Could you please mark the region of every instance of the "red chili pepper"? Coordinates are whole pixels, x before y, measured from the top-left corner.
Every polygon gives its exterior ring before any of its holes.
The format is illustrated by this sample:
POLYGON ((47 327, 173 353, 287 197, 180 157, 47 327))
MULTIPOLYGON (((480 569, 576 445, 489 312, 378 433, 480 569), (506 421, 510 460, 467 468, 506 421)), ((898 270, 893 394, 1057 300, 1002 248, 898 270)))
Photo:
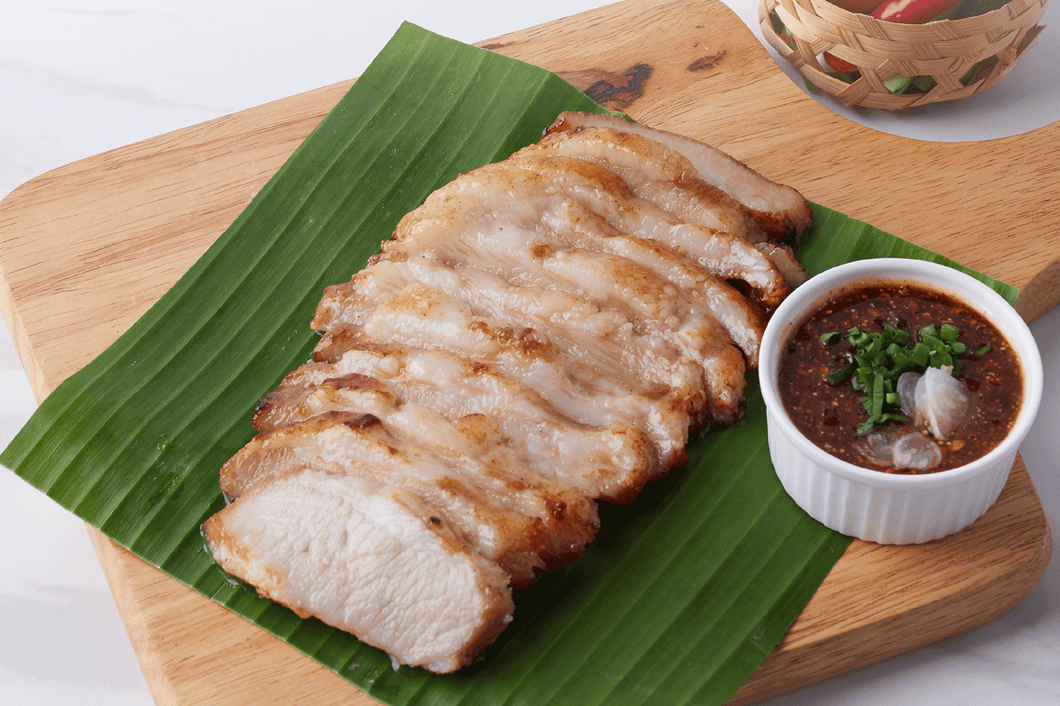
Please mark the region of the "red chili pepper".
POLYGON ((860 71, 857 66, 828 52, 824 52, 824 58, 827 64, 840 73, 856 73, 860 71))
POLYGON ((830 0, 831 3, 842 9, 855 13, 868 13, 875 9, 881 4, 881 0, 830 0))
POLYGON ((871 12, 871 16, 877 19, 898 23, 911 24, 916 24, 929 22, 957 5, 960 0, 888 0, 871 12))

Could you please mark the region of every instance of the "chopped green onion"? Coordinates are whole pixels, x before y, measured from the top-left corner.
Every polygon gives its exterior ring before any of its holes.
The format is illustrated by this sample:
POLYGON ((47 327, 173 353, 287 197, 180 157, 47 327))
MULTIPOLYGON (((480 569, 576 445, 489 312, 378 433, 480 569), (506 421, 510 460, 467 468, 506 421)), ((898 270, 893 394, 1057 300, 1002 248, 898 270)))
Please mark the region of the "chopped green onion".
POLYGON ((883 335, 890 341, 903 346, 908 342, 909 336, 908 331, 896 328, 886 323, 883 328, 883 335))
POLYGON ((903 76, 900 74, 896 74, 883 81, 884 86, 895 95, 901 95, 908 87, 912 83, 912 78, 903 76))
POLYGON ((836 386, 840 384, 848 375, 845 369, 840 369, 827 374, 826 379, 831 385, 836 386))
POLYGON ((870 416, 873 418, 879 418, 883 413, 883 409, 885 392, 884 388, 885 380, 883 375, 875 375, 873 378, 872 401, 870 409, 870 416))
POLYGON ((930 349, 922 342, 918 342, 914 348, 910 355, 910 361, 914 367, 923 368, 927 367, 929 363, 930 349))
POLYGON ((958 327, 950 323, 946 323, 941 326, 939 330, 939 337, 943 340, 951 343, 956 341, 960 334, 960 331, 958 327))
POLYGON ((954 364, 954 360, 951 354, 947 351, 933 351, 931 358, 931 367, 936 367, 940 368, 949 366, 951 368, 954 364))
MULTIPOLYGON (((845 339, 852 348, 831 363, 826 379, 833 387, 849 382, 855 391, 863 394, 858 397, 868 416, 858 429, 859 435, 878 425, 893 421, 908 421, 898 410, 900 401, 896 388, 898 378, 906 371, 923 372, 926 368, 951 366, 958 371, 963 367, 957 357, 966 354, 967 346, 958 340, 961 330, 950 322, 938 326, 931 324, 924 327, 914 337, 907 331, 888 324, 883 325, 879 333, 870 333, 859 327, 852 327, 846 332, 845 339)), ((821 345, 832 346, 843 337, 836 330, 820 335, 821 345)), ((988 344, 977 349, 976 356, 990 350, 988 344)))

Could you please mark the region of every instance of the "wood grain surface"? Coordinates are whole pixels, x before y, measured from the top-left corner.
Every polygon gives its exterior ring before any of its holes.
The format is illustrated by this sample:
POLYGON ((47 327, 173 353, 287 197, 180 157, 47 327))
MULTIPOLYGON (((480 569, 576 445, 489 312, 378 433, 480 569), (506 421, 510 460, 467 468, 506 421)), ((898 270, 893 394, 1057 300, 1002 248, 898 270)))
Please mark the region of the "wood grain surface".
MULTIPOLYGON (((813 200, 871 223, 1020 288, 1019 311, 1029 321, 1060 301, 1060 187, 1051 162, 1060 145, 1060 122, 1024 135, 978 143, 922 143, 873 131, 832 114, 794 87, 739 19, 719 2, 633 0, 484 42, 482 46, 554 70, 604 103, 625 110, 642 122, 701 138, 731 153, 776 180, 793 185, 813 200)), ((39 400, 118 337, 199 257, 353 83, 333 85, 145 141, 60 168, 25 184, 0 203, 0 304, 39 400)), ((889 547, 854 541, 775 651, 738 693, 732 703, 749 703, 951 635, 996 617, 1022 600, 1043 574, 1052 548, 1044 513, 1021 459, 996 505, 973 526, 949 538, 918 547, 889 547)), ((132 556, 90 528, 91 536, 153 694, 158 704, 371 704, 376 702, 290 647, 132 556)))

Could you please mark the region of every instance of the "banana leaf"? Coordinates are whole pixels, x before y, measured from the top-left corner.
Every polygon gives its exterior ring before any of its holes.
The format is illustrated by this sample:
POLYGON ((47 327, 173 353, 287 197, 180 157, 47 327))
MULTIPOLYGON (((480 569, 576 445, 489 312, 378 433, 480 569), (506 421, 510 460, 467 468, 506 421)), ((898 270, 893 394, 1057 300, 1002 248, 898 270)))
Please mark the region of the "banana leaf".
MULTIPOLYGON (((394 670, 387 655, 313 619, 302 619, 224 576, 205 551, 199 525, 224 505, 216 472, 253 434, 249 418, 258 398, 309 357, 317 337, 307 326, 324 285, 348 280, 390 234, 400 217, 457 174, 501 158, 536 139, 561 110, 603 110, 550 72, 404 24, 371 66, 201 259, 119 340, 54 391, 0 456, 1 463, 140 558, 272 633, 387 704, 723 704, 768 656, 851 540, 811 520, 784 494, 768 458, 763 405, 754 375, 750 375, 746 420, 732 427, 711 429, 693 436, 688 464, 649 486, 631 507, 602 507, 602 530, 583 558, 516 592, 516 619, 481 659, 462 673, 443 677, 407 667, 394 670)), ((849 260, 880 256, 944 258, 815 204, 816 223, 799 254, 811 274, 849 260)), ((989 282, 1014 301, 1015 289, 989 282)))

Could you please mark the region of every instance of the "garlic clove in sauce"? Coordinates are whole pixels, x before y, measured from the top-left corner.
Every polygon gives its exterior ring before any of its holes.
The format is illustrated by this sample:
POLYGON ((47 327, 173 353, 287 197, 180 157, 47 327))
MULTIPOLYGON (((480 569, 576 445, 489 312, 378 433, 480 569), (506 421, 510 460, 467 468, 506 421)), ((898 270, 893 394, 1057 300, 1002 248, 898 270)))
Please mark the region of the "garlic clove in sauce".
POLYGON ((857 439, 855 445, 860 454, 868 461, 878 466, 885 467, 893 467, 893 446, 896 435, 895 430, 890 427, 876 427, 857 439))
POLYGON ((937 443, 925 435, 916 431, 912 431, 901 436, 893 445, 893 464, 895 468, 925 471, 937 467, 942 461, 942 452, 937 443))
POLYGON ((895 389, 899 397, 900 408, 903 414, 911 420, 916 420, 916 400, 915 391, 917 383, 923 375, 921 373, 911 372, 904 372, 898 379, 895 389))
POLYGON ((923 471, 931 470, 939 465, 942 460, 941 450, 935 441, 916 428, 905 427, 880 427, 868 432, 856 442, 857 448, 864 457, 875 465, 885 468, 904 469, 923 471))
MULTIPOLYGON (((967 420, 974 408, 974 398, 962 382, 952 376, 952 368, 946 366, 942 368, 928 368, 915 383, 913 407, 910 417, 916 424, 926 427, 936 439, 945 440, 953 437, 963 422, 967 420)), ((903 411, 906 406, 900 385, 899 394, 903 401, 903 411)))

